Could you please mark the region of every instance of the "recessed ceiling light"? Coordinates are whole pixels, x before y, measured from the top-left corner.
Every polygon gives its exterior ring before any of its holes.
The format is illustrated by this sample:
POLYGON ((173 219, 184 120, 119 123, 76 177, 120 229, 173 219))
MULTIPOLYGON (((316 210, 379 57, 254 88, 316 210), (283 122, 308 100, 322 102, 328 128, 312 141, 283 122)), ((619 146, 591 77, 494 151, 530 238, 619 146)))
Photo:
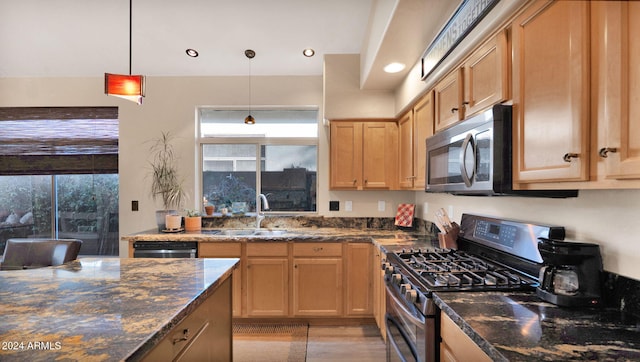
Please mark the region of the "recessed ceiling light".
POLYGON ((303 50, 303 55, 306 57, 312 57, 315 53, 314 49, 310 48, 307 48, 303 50))
POLYGON ((188 49, 186 49, 186 54, 191 57, 198 57, 199 54, 197 50, 190 48, 188 49))
POLYGON ((395 62, 389 64, 384 67, 384 71, 388 73, 396 73, 401 71, 405 68, 405 64, 395 62))

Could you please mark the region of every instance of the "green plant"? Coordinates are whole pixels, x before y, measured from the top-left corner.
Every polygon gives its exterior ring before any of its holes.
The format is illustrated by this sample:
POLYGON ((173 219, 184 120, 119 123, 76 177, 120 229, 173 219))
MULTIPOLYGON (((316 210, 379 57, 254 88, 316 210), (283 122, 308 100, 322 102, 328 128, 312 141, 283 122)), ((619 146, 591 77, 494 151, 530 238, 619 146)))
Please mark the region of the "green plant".
POLYGON ((196 217, 201 216, 201 214, 198 210, 190 209, 185 209, 185 211, 187 215, 187 217, 196 217))
POLYGON ((183 200, 187 197, 183 187, 183 179, 179 177, 177 166, 178 159, 171 142, 173 137, 167 132, 162 132, 160 137, 153 140, 153 144, 150 148, 152 155, 152 160, 150 163, 152 168, 151 177, 152 175, 151 195, 154 200, 160 198, 165 209, 178 209, 183 204, 183 200))

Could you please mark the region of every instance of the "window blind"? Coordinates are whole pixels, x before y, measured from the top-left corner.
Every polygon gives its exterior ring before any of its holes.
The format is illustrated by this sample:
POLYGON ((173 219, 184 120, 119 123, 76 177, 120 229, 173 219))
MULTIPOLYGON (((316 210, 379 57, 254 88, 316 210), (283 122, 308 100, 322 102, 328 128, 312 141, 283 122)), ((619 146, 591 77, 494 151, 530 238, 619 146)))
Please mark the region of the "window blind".
POLYGON ((0 175, 72 174, 101 174, 118 172, 118 139, 119 127, 117 107, 0 107, 0 175))

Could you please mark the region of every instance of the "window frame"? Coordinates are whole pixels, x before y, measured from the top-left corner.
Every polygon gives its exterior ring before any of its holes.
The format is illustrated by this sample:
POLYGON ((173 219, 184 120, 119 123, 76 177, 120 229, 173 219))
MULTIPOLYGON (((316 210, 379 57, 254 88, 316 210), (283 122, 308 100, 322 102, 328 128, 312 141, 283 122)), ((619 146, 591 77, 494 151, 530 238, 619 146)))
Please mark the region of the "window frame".
MULTIPOLYGON (((249 112, 248 108, 222 107, 208 106, 196 108, 196 126, 197 168, 196 187, 199 193, 198 202, 200 204, 200 209, 204 208, 203 202, 204 186, 202 183, 204 154, 203 156, 203 146, 209 144, 251 144, 256 146, 256 205, 260 202, 259 195, 262 188, 261 174, 262 170, 261 159, 261 146, 277 145, 294 146, 316 146, 316 180, 319 175, 319 136, 313 137, 266 137, 262 136, 246 137, 239 136, 221 137, 202 137, 201 124, 199 117, 199 108, 206 108, 226 110, 243 110, 249 112)), ((264 214, 275 215, 297 215, 302 214, 313 215, 317 215, 319 211, 316 203, 316 211, 273 211, 263 210, 264 214)), ((299 107, 287 107, 259 108, 267 110, 279 110, 283 111, 292 110, 313 110, 319 113, 318 107, 299 107)), ((319 187, 319 182, 316 182, 315 190, 317 196, 319 187)))

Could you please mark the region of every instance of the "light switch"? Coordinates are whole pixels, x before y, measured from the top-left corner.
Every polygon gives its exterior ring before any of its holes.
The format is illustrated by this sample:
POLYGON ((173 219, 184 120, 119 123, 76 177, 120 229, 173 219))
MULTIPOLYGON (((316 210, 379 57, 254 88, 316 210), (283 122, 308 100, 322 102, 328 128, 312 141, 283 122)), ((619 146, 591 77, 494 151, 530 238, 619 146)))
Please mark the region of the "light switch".
POLYGON ((131 205, 131 211, 139 211, 139 202, 136 200, 132 200, 131 205))
POLYGON ((380 212, 384 212, 385 210, 385 201, 381 200, 379 201, 378 202, 378 211, 380 212))
POLYGON ((352 211, 352 201, 345 201, 345 211, 350 212, 352 211))

